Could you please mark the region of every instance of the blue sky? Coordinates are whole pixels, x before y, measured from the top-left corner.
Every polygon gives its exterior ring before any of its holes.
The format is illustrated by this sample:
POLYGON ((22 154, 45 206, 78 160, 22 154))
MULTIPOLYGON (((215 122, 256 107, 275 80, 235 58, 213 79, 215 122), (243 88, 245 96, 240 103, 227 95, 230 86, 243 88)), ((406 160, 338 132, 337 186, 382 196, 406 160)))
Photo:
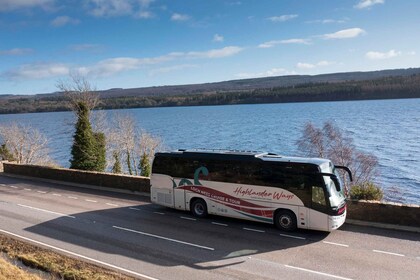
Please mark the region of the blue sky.
POLYGON ((0 0, 0 94, 29 94, 55 92, 57 81, 68 77, 70 73, 78 73, 87 77, 98 89, 123 88, 198 83, 257 77, 297 74, 310 74, 420 67, 420 0, 250 0, 70 0, 0 0))

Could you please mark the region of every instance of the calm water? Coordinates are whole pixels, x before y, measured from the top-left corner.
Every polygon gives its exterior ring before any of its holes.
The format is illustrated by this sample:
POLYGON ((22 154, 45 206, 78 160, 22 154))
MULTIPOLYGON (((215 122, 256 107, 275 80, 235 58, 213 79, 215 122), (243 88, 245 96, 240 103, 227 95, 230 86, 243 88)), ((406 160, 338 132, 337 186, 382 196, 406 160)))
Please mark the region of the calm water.
MULTIPOLYGON (((295 142, 300 136, 304 124, 310 121, 320 127, 325 121, 332 121, 351 135, 358 149, 374 154, 378 157, 380 174, 377 180, 386 191, 395 185, 400 190, 400 194, 387 194, 387 200, 397 201, 404 197, 405 202, 420 204, 420 99, 407 99, 403 100, 386 100, 362 101, 305 103, 189 107, 155 108, 105 111, 110 119, 116 112, 132 115, 137 121, 139 127, 162 138, 166 147, 171 149, 186 148, 220 148, 269 151, 292 156, 299 155, 295 142)), ((23 114, 15 115, 0 115, 0 123, 16 121, 28 124, 40 129, 49 139, 52 158, 61 165, 68 167, 73 130, 72 123, 74 115, 69 112, 54 113, 23 114)))

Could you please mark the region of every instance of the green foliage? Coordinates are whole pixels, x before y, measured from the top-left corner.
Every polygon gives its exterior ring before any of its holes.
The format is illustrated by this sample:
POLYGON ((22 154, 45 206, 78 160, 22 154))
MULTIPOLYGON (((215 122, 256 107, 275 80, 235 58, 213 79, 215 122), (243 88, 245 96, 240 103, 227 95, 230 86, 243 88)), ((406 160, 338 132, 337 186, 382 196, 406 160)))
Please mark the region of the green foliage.
POLYGON ((120 161, 120 156, 118 152, 114 152, 113 155, 115 161, 113 166, 112 169, 112 173, 117 174, 118 174, 122 173, 122 169, 120 161))
POLYGON ((139 164, 139 168, 141 172, 140 174, 141 176, 150 177, 151 171, 151 166, 149 157, 146 153, 142 153, 144 154, 141 157, 140 163, 139 164))
POLYGON ((15 159, 8 149, 5 143, 0 146, 0 160, 15 161, 15 159))
POLYGON ((93 133, 95 140, 95 152, 96 162, 95 171, 104 172, 106 167, 106 144, 105 137, 104 133, 98 132, 94 132, 96 133, 93 133))
POLYGON ((90 110, 83 101, 78 104, 78 109, 77 113, 78 119, 75 126, 76 130, 73 139, 73 145, 71 151, 72 158, 70 161, 71 165, 70 168, 75 169, 94 171, 103 171, 105 167, 103 162, 105 158, 103 151, 105 148, 105 136, 101 133, 94 134, 89 120, 90 110), (99 145, 97 140, 99 140, 99 145))
POLYGON ((350 196, 352 199, 363 200, 373 200, 378 201, 382 200, 383 196, 383 192, 382 189, 371 182, 360 185, 352 186, 352 187, 350 191, 350 196))

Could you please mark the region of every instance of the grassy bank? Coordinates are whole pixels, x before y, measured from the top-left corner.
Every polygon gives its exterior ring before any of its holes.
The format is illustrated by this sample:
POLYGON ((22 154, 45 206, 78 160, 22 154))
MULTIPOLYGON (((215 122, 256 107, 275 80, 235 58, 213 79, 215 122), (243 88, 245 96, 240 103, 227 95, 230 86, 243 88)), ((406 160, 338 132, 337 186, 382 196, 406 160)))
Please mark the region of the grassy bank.
MULTIPOLYGON (((38 247, 4 235, 0 235, 0 251, 8 255, 11 259, 18 260, 28 267, 48 273, 54 278, 69 280, 86 280, 90 279, 113 280, 130 280, 135 278, 129 277, 117 272, 110 270, 85 262, 59 254, 55 252, 38 247)), ((40 278, 20 270, 20 269, 0 259, 0 280, 7 279, 40 279, 40 278)))

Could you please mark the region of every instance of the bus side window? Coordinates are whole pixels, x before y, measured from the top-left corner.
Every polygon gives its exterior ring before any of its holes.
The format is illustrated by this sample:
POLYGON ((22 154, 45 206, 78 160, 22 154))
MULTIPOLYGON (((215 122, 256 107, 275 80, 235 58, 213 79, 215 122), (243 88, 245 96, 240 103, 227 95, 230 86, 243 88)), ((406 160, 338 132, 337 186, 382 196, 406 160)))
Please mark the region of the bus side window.
POLYGON ((327 203, 326 203, 324 190, 322 187, 318 186, 312 186, 312 206, 315 210, 319 210, 320 211, 325 212, 327 207, 327 203))

